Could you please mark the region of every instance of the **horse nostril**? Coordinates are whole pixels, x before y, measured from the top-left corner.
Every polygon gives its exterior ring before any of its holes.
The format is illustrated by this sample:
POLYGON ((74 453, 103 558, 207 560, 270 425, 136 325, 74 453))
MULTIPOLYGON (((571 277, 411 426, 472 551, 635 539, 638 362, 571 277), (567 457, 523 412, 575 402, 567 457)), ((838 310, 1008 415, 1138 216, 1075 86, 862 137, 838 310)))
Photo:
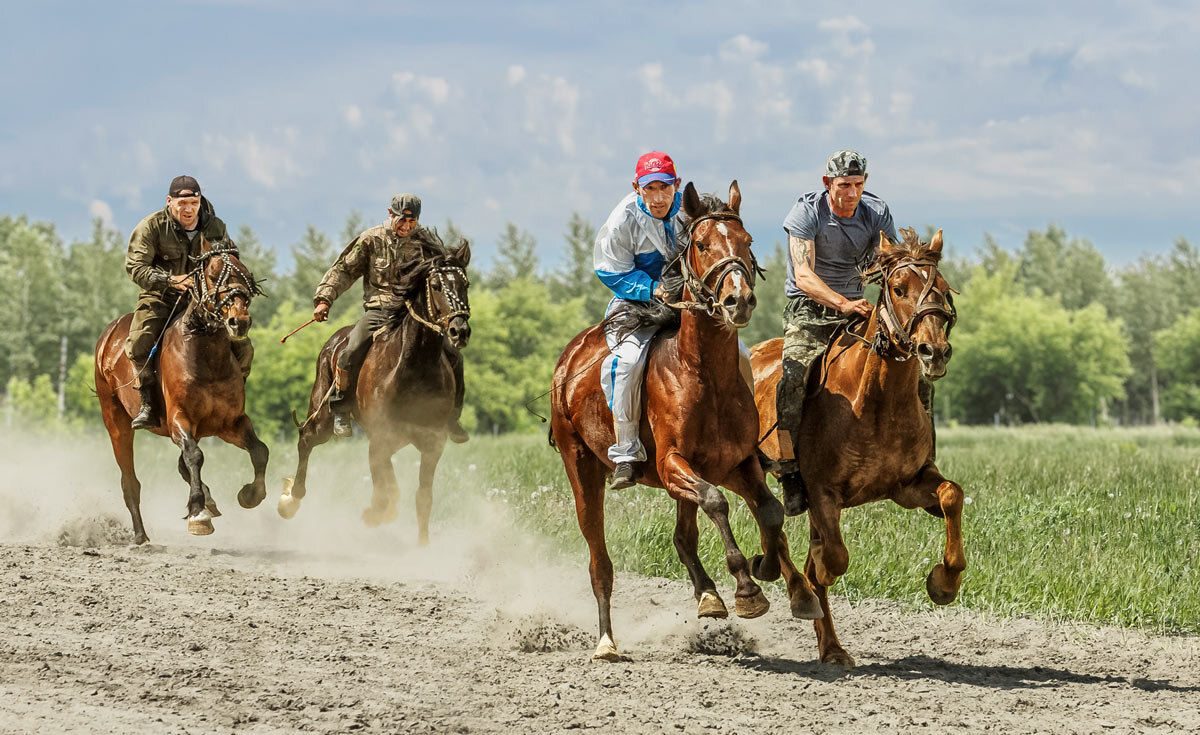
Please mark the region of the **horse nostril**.
POLYGON ((737 305, 738 301, 737 298, 731 295, 722 300, 722 304, 725 308, 730 309, 734 309, 737 305))
POLYGON ((943 352, 943 357, 945 360, 949 360, 951 356, 952 352, 952 345, 947 344, 943 352))
POLYGON ((757 296, 752 292, 747 301, 748 307, 752 309, 756 307, 757 303, 757 296))
POLYGON ((917 347, 917 353, 922 359, 931 360, 934 355, 934 348, 928 343, 920 343, 917 347))

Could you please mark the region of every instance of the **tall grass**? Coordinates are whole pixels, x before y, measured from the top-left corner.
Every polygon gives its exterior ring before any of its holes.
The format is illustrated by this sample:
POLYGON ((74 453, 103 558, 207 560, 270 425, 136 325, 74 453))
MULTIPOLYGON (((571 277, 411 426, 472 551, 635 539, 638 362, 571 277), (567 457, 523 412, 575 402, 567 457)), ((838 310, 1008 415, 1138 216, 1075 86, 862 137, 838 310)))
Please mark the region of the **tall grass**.
MULTIPOLYGON (((939 430, 939 468, 967 492, 963 529, 969 564, 957 605, 997 613, 1140 627, 1160 632, 1200 632, 1200 431, 1181 427, 1098 430, 1058 425, 1015 429, 959 428, 939 430)), ((446 508, 455 494, 481 492, 488 501, 506 506, 524 528, 585 565, 586 548, 576 522, 572 496, 559 459, 540 436, 478 438, 449 452, 439 476, 438 506, 446 508)), ((846 510, 842 519, 843 534, 851 553, 851 567, 832 592, 853 598, 882 597, 921 607, 930 606, 924 587, 925 574, 940 559, 944 542, 944 522, 921 511, 906 511, 888 501, 846 510)), ((662 490, 639 487, 606 495, 607 544, 619 570, 686 579, 671 542, 675 506, 662 490)), ((722 549, 712 524, 701 519, 701 553, 706 567, 719 584, 729 585, 722 549)), ((758 552, 757 530, 743 504, 730 493, 735 533, 745 553, 758 552)), ((787 528, 797 563, 803 562, 807 538, 807 518, 788 519, 787 528)))

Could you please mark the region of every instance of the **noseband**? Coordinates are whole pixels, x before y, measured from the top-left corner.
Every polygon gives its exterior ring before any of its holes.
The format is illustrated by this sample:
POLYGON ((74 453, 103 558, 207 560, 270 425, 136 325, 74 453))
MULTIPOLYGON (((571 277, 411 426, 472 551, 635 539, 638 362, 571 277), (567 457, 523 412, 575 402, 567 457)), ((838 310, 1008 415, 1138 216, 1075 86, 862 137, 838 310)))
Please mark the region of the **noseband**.
POLYGON ((904 361, 913 356, 915 349, 913 337, 921 319, 930 314, 936 314, 943 317, 945 325, 945 335, 948 341, 951 330, 958 319, 951 294, 954 289, 940 290, 936 285, 938 274, 937 260, 928 258, 907 257, 898 261, 886 269, 878 265, 866 272, 864 282, 876 282, 880 284, 882 298, 876 308, 879 317, 876 338, 870 345, 874 351, 882 357, 892 347, 895 360, 904 361), (905 269, 912 271, 922 282, 922 290, 915 308, 906 321, 901 323, 897 316, 888 283, 894 274, 905 269), (940 302, 927 300, 932 293, 942 297, 940 302), (921 268, 929 268, 924 273, 921 268))
POLYGON ((713 317, 719 316, 721 307, 717 295, 725 278, 734 272, 740 272, 745 276, 753 290, 756 280, 756 274, 762 272, 751 250, 749 265, 740 256, 726 256, 711 264, 702 275, 697 275, 690 262, 690 255, 696 242, 692 235, 698 223, 710 220, 719 221, 734 221, 742 225, 741 217, 732 212, 721 212, 702 215, 690 221, 685 230, 689 237, 688 245, 676 256, 684 282, 696 300, 667 303, 668 306, 688 310, 704 312, 713 317), (715 284, 711 288, 706 284, 715 272, 717 275, 715 284))
POLYGON ((465 270, 459 266, 443 266, 432 266, 426 279, 426 288, 425 317, 418 313, 413 302, 405 296, 401 297, 409 313, 415 320, 429 328, 439 335, 444 335, 451 321, 459 317, 470 318, 470 308, 459 298, 456 292, 444 287, 444 274, 456 274, 462 278, 465 288, 470 286, 465 270), (451 309, 440 318, 434 319, 432 312, 433 296, 433 287, 435 279, 443 283, 443 291, 451 309))
POLYGON ((207 322, 215 322, 221 320, 221 311, 229 306, 239 295, 249 303, 253 296, 264 293, 256 281, 240 262, 234 262, 239 250, 231 243, 215 243, 210 250, 189 258, 198 265, 191 271, 192 278, 189 293, 207 322), (221 271, 212 280, 212 286, 205 274, 209 261, 218 256, 222 261, 221 271), (235 273, 241 276, 243 283, 236 282, 230 283, 230 279, 235 273))

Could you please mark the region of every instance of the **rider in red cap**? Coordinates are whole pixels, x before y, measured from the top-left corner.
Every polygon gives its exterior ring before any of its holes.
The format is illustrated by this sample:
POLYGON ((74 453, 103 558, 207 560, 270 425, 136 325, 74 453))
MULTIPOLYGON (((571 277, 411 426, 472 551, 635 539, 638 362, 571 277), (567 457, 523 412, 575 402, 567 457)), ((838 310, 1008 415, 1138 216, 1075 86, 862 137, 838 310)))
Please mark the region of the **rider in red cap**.
MULTIPOLYGON (((666 294, 660 282, 663 268, 686 244, 688 215, 682 210, 679 182, 672 159, 665 153, 656 151, 642 155, 637 162, 631 192, 614 208, 597 234, 594 252, 594 265, 598 278, 615 293, 606 313, 610 316, 632 301, 666 300, 666 294)), ((615 441, 607 453, 615 466, 611 489, 633 486, 638 464, 647 458, 639 436, 642 376, 649 347, 656 328, 643 327, 619 341, 613 327, 606 329, 606 337, 612 356, 603 364, 603 387, 614 417, 615 441)))

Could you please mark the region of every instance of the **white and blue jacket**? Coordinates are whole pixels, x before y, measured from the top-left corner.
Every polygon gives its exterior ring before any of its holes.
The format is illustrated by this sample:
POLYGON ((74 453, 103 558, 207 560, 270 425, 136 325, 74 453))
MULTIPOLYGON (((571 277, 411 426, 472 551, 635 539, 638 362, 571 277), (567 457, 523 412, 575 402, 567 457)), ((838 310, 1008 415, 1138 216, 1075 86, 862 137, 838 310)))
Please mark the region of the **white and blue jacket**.
POLYGON ((618 298, 633 301, 649 301, 660 277, 664 265, 687 244, 686 224, 691 220, 681 207, 682 196, 678 193, 667 217, 663 221, 652 217, 637 192, 630 192, 613 210, 597 234, 594 251, 594 266, 597 276, 618 298))

